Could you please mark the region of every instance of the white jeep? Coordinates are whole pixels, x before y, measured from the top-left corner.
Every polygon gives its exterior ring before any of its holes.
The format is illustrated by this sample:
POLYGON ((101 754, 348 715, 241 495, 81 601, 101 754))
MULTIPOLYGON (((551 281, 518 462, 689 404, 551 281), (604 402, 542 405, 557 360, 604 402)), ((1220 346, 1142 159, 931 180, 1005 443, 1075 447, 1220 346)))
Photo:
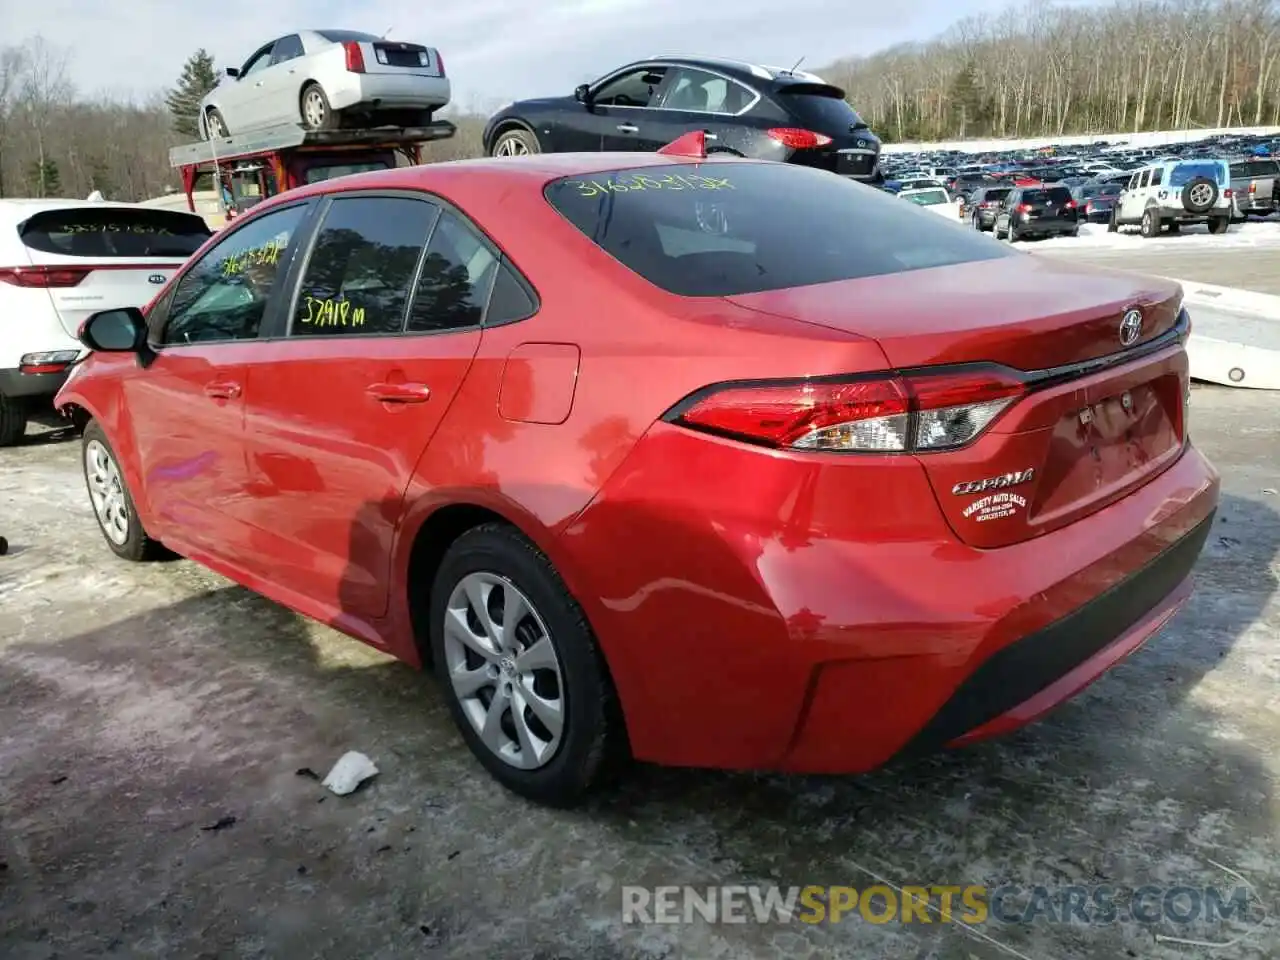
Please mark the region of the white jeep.
POLYGON ((1165 227, 1173 234, 1184 224, 1207 223, 1211 234, 1227 233, 1232 215, 1232 195, 1229 166, 1225 160, 1189 159, 1156 163, 1134 171, 1114 206, 1108 229, 1113 232, 1126 225, 1139 225, 1143 238, 1157 237, 1165 227))

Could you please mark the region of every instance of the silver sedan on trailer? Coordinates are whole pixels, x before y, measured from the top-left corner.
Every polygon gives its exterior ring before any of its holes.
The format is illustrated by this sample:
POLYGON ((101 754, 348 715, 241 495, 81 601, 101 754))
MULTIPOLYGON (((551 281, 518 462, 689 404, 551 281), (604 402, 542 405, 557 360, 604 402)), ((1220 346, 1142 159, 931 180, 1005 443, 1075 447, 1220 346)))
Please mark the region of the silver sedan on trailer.
POLYGON ((442 58, 435 48, 347 30, 315 30, 297 32, 274 40, 256 50, 240 68, 227 68, 225 78, 202 100, 199 120, 202 138, 215 139, 281 123, 300 123, 308 129, 321 130, 386 122, 399 126, 421 126, 431 121, 432 113, 447 105, 452 94, 442 58))

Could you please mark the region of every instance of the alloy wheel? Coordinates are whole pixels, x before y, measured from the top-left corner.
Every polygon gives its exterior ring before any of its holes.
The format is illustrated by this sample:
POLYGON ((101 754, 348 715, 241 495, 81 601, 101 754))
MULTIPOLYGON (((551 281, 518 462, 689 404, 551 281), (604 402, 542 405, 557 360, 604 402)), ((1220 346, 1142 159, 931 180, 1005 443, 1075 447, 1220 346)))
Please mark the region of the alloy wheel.
POLYGON ((495 150, 494 155, 498 157, 504 157, 527 156, 530 152, 526 144, 517 137, 505 137, 497 146, 495 150))
POLYGON ((99 440, 92 440, 86 445, 85 452, 86 473, 91 501, 98 519, 106 536, 116 545, 123 545, 129 537, 129 511, 123 483, 117 466, 109 450, 99 440))
POLYGON ((533 770, 549 764, 561 743, 565 725, 565 698, 561 665, 548 628, 529 598, 506 577, 484 572, 465 574, 453 590, 446 607, 443 640, 448 680, 463 712, 487 750, 516 769, 533 770))

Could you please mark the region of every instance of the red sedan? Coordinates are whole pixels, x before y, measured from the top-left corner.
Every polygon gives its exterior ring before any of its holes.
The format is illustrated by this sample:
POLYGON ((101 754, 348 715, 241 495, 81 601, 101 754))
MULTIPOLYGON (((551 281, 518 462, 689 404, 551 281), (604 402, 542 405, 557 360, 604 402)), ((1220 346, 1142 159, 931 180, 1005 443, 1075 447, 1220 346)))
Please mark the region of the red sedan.
POLYGON ((969 742, 1023 725, 1081 689, 1159 630, 1184 600, 1218 500, 1218 474, 1187 438, 1188 320, 1177 284, 1029 257, 874 189, 800 166, 684 154, 553 155, 426 166, 341 178, 269 199, 213 238, 147 310, 98 313, 82 330, 91 354, 59 394, 59 404, 90 418, 82 440, 88 492, 110 549, 133 561, 171 550, 417 666, 431 661, 464 739, 489 771, 512 790, 547 803, 574 802, 615 758, 724 768, 864 772, 899 754, 969 742))

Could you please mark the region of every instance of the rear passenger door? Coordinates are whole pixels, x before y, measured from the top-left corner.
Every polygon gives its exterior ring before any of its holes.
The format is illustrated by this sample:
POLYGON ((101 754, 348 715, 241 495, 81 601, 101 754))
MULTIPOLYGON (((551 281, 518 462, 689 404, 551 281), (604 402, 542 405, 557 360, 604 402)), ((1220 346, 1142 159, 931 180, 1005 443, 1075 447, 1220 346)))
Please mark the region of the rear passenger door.
POLYGON ((328 622, 361 623, 379 617, 387 608, 390 551, 408 481, 467 373, 479 346, 482 315, 499 265, 499 254, 459 213, 418 193, 342 193, 325 202, 309 252, 299 266, 293 301, 250 365, 245 398, 255 526, 258 530, 264 578, 289 591, 305 611, 328 622))

